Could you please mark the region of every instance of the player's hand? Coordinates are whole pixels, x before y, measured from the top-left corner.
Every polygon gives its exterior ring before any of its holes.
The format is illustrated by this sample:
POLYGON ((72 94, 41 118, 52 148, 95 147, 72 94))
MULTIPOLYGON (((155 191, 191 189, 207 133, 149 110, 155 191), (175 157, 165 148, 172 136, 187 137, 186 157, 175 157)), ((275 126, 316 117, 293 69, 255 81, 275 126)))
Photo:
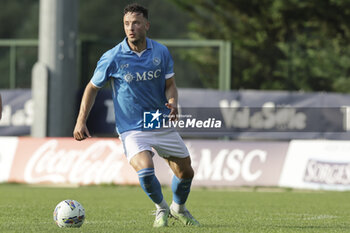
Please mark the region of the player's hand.
POLYGON ((74 139, 80 141, 85 139, 89 137, 91 137, 91 136, 87 127, 86 124, 80 123, 77 122, 74 129, 73 134, 74 139))
POLYGON ((169 114, 170 121, 177 121, 178 119, 178 108, 172 104, 171 103, 167 103, 165 104, 167 108, 171 110, 169 114))

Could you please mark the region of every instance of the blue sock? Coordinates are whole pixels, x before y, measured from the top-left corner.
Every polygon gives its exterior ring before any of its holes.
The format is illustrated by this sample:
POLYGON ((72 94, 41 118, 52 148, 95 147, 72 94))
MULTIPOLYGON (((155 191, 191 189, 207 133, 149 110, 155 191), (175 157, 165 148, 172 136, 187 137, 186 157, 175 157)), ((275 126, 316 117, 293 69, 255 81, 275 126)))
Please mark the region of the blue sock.
POLYGON ((191 185, 192 179, 181 179, 174 175, 172 180, 172 184, 173 200, 176 203, 180 205, 184 204, 186 201, 190 192, 191 185))
POLYGON ((155 175, 154 170, 154 168, 144 168, 146 169, 142 169, 137 172, 141 186, 145 192, 154 203, 157 204, 161 203, 163 199, 163 196, 161 191, 161 187, 159 182, 155 175))

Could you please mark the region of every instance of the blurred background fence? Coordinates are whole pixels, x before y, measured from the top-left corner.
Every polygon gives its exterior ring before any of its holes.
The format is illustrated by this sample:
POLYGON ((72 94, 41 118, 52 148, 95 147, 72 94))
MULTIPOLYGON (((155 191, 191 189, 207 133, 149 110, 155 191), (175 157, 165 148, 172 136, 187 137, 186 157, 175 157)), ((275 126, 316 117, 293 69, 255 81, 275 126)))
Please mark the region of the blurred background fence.
POLYGON ((38 48, 38 41, 33 39, 0 39, 0 71, 1 75, 0 84, 0 89, 30 88, 31 88, 31 71, 34 65, 37 60, 38 48))
MULTIPOLYGON (((229 41, 215 40, 169 40, 160 39, 159 42, 165 44, 169 49, 172 54, 175 64, 175 69, 178 87, 187 87, 204 88, 209 87, 222 90, 229 90, 231 85, 231 45, 229 41), (199 70, 204 67, 192 65, 187 59, 186 54, 195 53, 203 53, 209 50, 215 60, 210 65, 216 68, 217 72, 215 76, 201 78, 199 70)), ((0 39, 0 72, 2 76, 0 83, 0 89, 31 88, 31 70, 37 59, 37 52, 38 40, 28 39, 0 39)), ((103 52, 108 50, 116 45, 116 41, 108 40, 95 40, 87 39, 78 41, 78 63, 79 65, 78 74, 79 83, 81 88, 85 86, 89 81, 94 71, 96 64, 103 52)))

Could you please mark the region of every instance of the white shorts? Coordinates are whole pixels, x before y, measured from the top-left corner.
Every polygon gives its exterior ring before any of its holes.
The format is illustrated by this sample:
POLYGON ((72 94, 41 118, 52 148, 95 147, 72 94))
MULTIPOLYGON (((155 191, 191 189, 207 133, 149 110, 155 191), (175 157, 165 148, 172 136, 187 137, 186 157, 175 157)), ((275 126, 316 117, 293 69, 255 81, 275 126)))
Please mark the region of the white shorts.
POLYGON ((187 148, 179 134, 175 130, 171 129, 160 129, 162 130, 142 131, 133 130, 131 131, 127 131, 121 134, 120 137, 123 143, 125 155, 130 163, 131 158, 140 152, 147 150, 151 152, 153 157, 152 147, 154 148, 160 156, 165 158, 169 157, 173 157, 184 158, 190 156, 187 148))

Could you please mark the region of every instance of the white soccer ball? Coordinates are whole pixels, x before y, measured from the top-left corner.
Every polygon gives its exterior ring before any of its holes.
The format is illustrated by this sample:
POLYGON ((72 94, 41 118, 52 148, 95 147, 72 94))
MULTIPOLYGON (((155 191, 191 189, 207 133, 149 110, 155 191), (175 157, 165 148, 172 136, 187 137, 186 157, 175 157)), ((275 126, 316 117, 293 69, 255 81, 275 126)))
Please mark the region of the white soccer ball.
POLYGON ((78 201, 72 200, 64 200, 57 205, 53 213, 53 218, 56 224, 60 227, 79 227, 83 224, 85 217, 85 211, 83 207, 78 201))

